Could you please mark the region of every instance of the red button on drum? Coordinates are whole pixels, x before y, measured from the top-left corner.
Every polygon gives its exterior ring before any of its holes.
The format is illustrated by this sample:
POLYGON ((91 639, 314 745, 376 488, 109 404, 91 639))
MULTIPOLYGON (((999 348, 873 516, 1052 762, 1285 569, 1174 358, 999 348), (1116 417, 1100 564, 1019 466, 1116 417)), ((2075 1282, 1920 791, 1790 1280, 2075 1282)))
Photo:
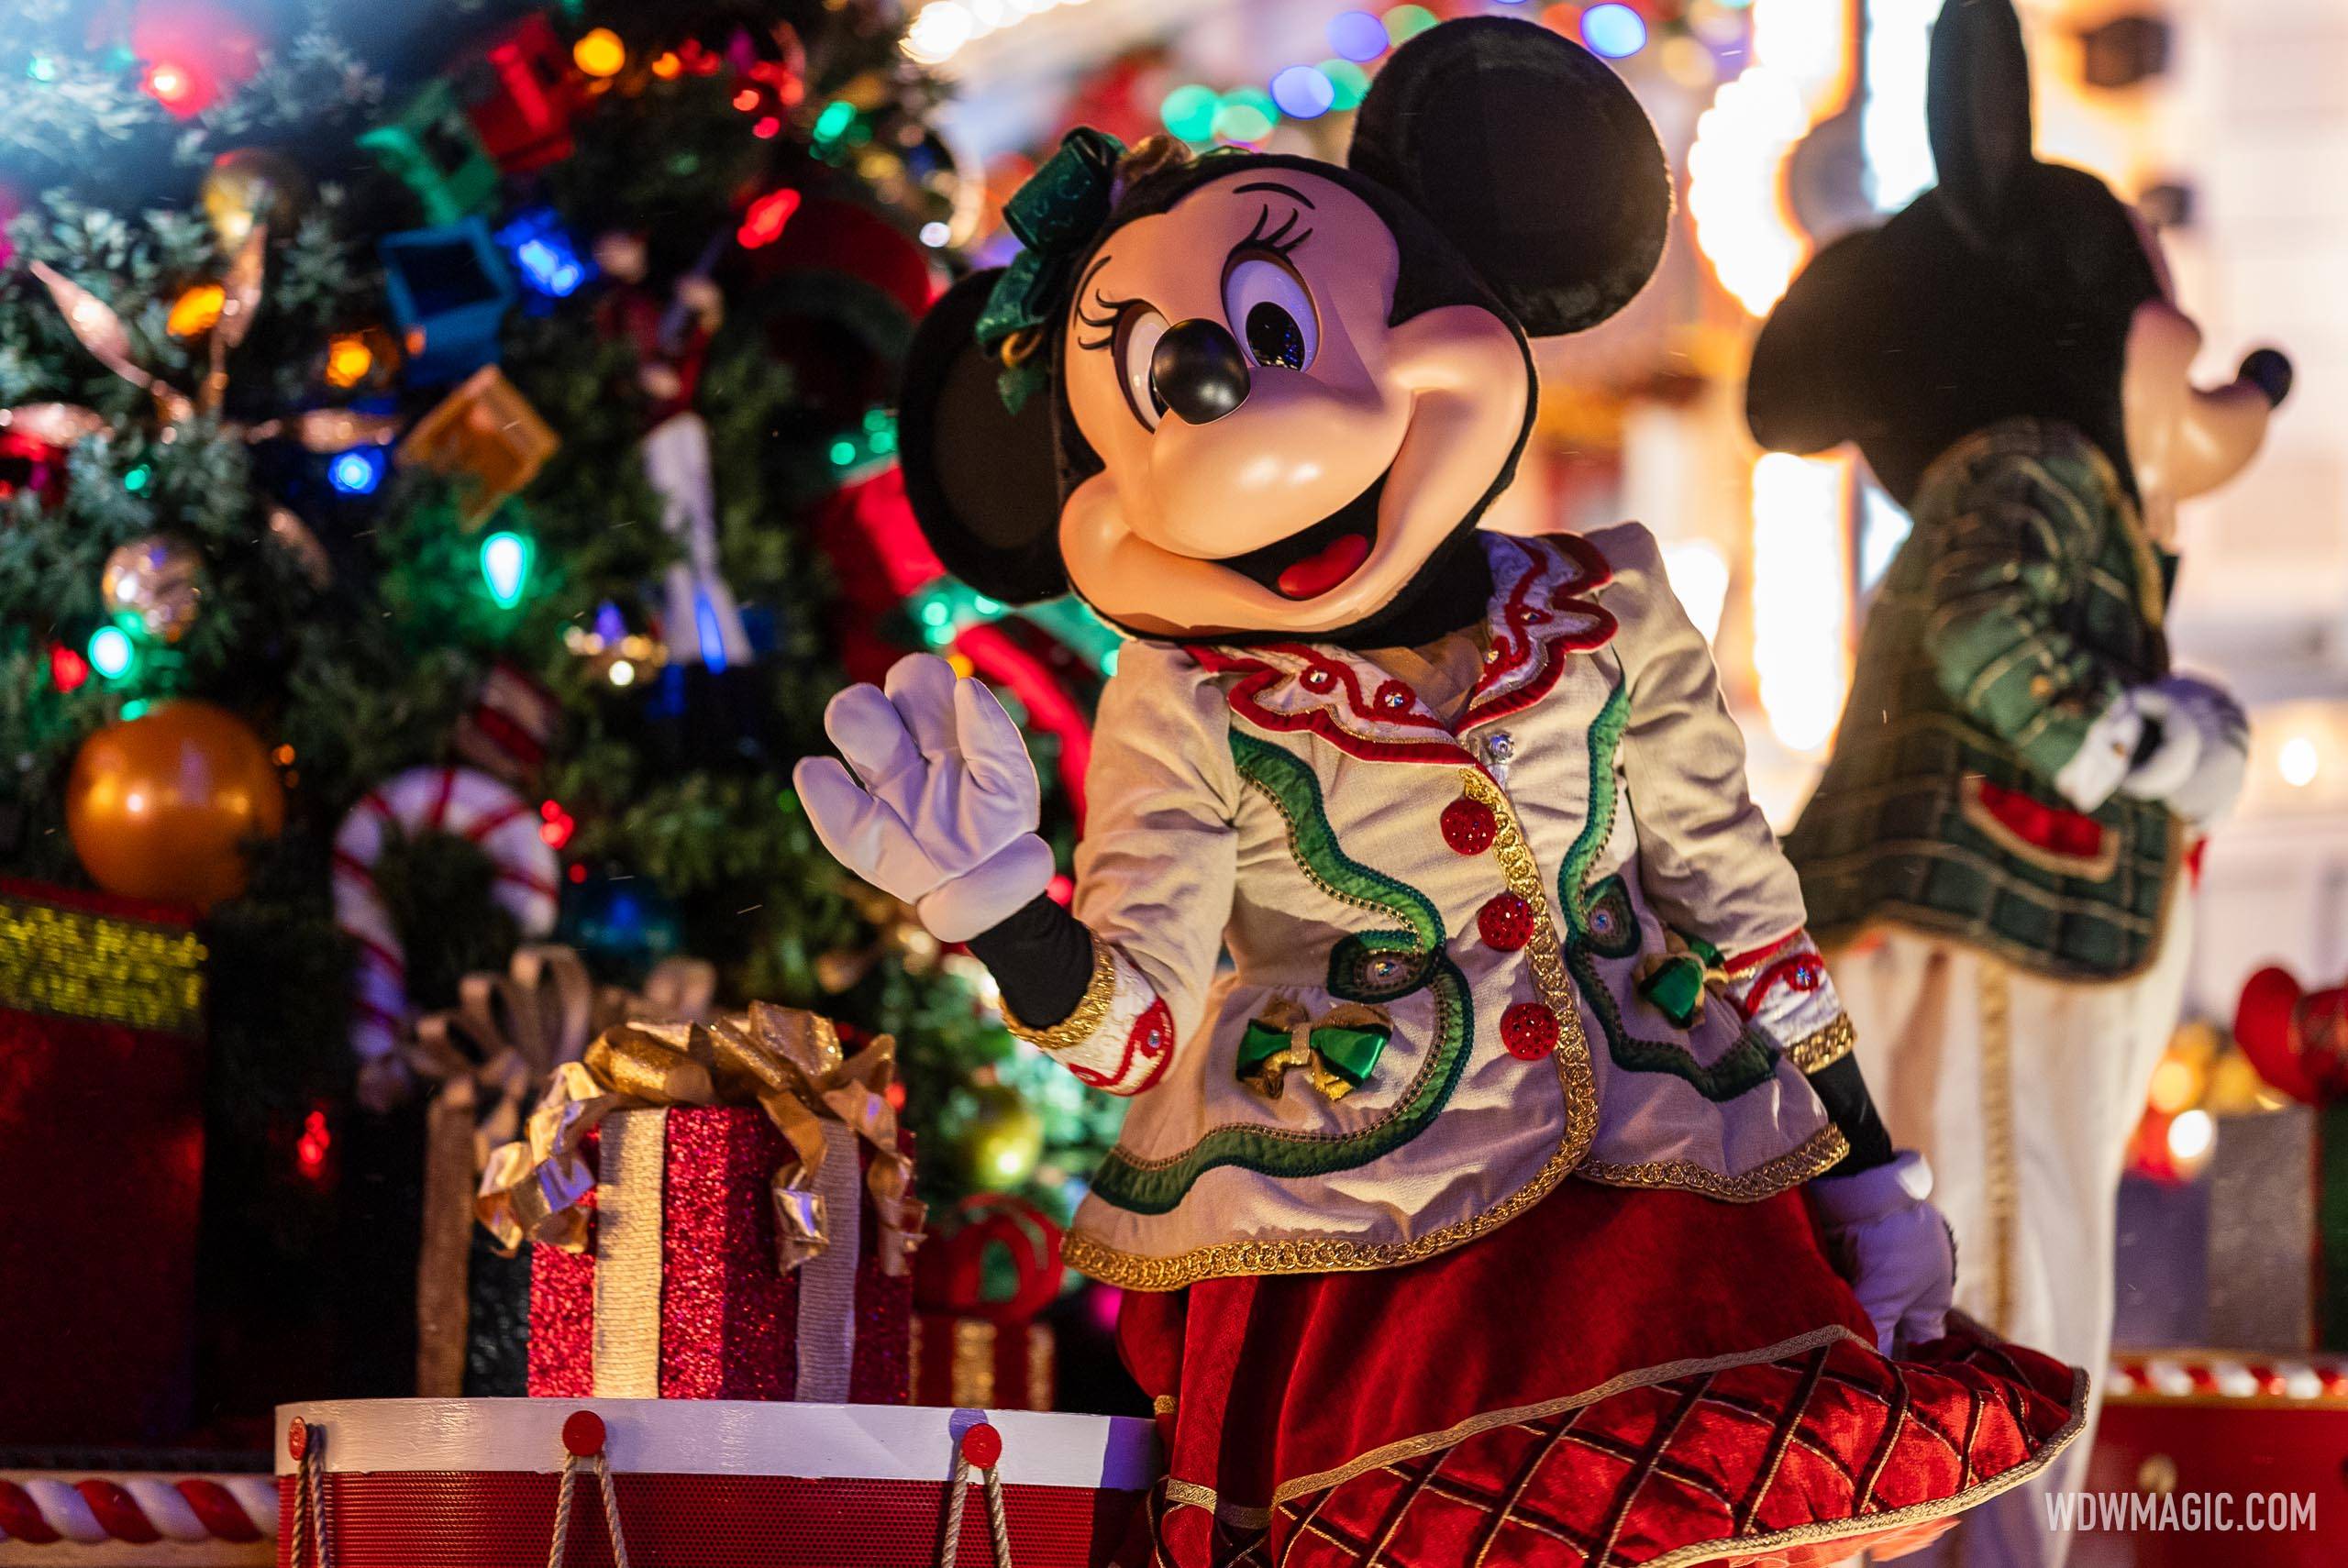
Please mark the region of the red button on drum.
POLYGON ((1498 821, 1494 810, 1485 802, 1463 795, 1445 807, 1441 814, 1440 826, 1445 844, 1458 854, 1470 856, 1480 854, 1490 848, 1497 836, 1498 821))
POLYGON ((606 1426, 597 1412, 582 1409, 572 1412, 566 1419, 561 1430, 561 1439, 567 1452, 577 1457, 589 1457, 603 1452, 606 1440, 606 1426))
POLYGON ((1494 949, 1506 952, 1518 951, 1528 944, 1534 932, 1535 917, 1531 905, 1524 898, 1513 892, 1502 892, 1483 905, 1478 915, 1479 931, 1484 942, 1494 949))
POLYGON ((1501 1034, 1505 1048, 1519 1059, 1535 1060, 1554 1052, 1559 1036, 1559 1023, 1554 1011, 1546 1006, 1536 1002, 1521 1002, 1508 1007, 1501 1020, 1501 1034))

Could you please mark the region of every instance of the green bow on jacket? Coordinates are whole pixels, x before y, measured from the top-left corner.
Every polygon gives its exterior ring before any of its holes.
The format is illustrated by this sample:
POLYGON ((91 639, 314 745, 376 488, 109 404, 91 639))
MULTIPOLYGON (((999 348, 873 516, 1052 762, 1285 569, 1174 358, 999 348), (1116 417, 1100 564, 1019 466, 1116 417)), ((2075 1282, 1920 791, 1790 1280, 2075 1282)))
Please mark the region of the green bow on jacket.
POLYGON ((1315 1020, 1293 1001, 1279 998, 1245 1026, 1235 1072, 1242 1083, 1270 1099, 1280 1099, 1289 1069, 1308 1068, 1313 1088, 1332 1101, 1340 1100, 1368 1079, 1391 1034, 1390 1021, 1382 1010, 1357 1003, 1341 1004, 1315 1020))

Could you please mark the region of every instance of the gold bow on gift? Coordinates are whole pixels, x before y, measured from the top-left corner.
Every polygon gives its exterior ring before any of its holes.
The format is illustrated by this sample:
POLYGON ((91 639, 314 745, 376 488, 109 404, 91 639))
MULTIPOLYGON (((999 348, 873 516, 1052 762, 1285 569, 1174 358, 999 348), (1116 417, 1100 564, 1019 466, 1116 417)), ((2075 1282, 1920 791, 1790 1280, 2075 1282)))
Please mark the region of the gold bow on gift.
POLYGON ((759 1104, 794 1151, 773 1175, 770 1187, 778 1224, 778 1267, 786 1274, 824 1251, 831 1240, 817 1183, 827 1155, 825 1123, 836 1121, 874 1148, 865 1182, 879 1219, 878 1255, 885 1273, 903 1275, 921 1234, 925 1207, 911 1196, 911 1161, 900 1151, 895 1113, 886 1094, 894 1076, 893 1041, 884 1034, 847 1057, 831 1021, 802 1010, 753 1002, 748 1013, 701 1022, 630 1021, 606 1030, 589 1045, 582 1060, 562 1064, 527 1125, 526 1139, 493 1151, 476 1204, 478 1217, 508 1250, 529 1239, 582 1252, 587 1245, 587 1217, 579 1206, 595 1182, 580 1153, 585 1133, 613 1111, 646 1108, 759 1104))
MULTIPOLYGON (((228 388, 227 358, 249 332, 260 299, 267 236, 266 226, 256 224, 233 256, 220 285, 223 296, 218 317, 208 329, 208 367, 193 397, 140 366, 132 357, 130 335, 116 311, 43 262, 32 261, 30 270, 45 286, 76 339, 113 374, 152 395, 160 420, 168 428, 219 414, 228 388)), ((396 418, 343 409, 319 409, 251 425, 223 423, 222 430, 249 443, 283 437, 313 452, 328 453, 391 440, 402 427, 396 418)), ((0 425, 65 446, 108 427, 105 417, 79 404, 42 403, 0 411, 0 425)), ((321 587, 328 567, 327 555, 306 525, 285 506, 271 504, 269 525, 271 537, 294 554, 306 574, 321 587)))
POLYGON ((421 1018, 403 1055, 418 1075, 439 1085, 427 1111, 421 1253, 418 1277, 418 1389, 427 1397, 461 1394, 468 1322, 469 1262, 475 1179, 493 1147, 519 1135, 523 1106, 564 1062, 575 1062, 588 1043, 595 988, 581 958, 566 946, 533 944, 517 950, 506 973, 474 973, 460 981, 458 1007, 421 1018))
POLYGON ((596 994, 595 1013, 598 1031, 629 1021, 674 1023, 707 1021, 714 1009, 717 982, 717 969, 706 960, 672 955, 659 960, 650 970, 639 989, 632 991, 618 986, 603 986, 596 994))

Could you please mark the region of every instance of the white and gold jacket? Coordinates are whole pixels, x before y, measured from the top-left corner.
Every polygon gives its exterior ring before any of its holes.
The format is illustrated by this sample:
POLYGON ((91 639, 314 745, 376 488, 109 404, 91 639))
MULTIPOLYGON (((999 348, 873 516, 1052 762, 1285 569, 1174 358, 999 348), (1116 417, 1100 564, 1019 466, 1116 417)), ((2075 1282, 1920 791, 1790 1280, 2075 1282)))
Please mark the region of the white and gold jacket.
POLYGON ((1074 1012, 1054 1028, 1015 1027, 1087 1081, 1135 1100, 1076 1219, 1067 1255, 1080 1271, 1121 1286, 1163 1290, 1211 1276, 1403 1264, 1475 1239, 1526 1209, 1566 1176, 1757 1200, 1826 1170, 1847 1147, 1805 1077, 1849 1050, 1850 1030, 1807 934, 1798 883, 1744 786, 1743 738, 1721 701, 1709 647, 1667 588, 1653 536, 1634 524, 1583 537, 1482 537, 1494 577, 1486 668, 1452 724, 1368 659, 1323 644, 1223 647, 1129 643, 1100 706, 1074 910, 1094 942, 1093 979, 1074 1012))

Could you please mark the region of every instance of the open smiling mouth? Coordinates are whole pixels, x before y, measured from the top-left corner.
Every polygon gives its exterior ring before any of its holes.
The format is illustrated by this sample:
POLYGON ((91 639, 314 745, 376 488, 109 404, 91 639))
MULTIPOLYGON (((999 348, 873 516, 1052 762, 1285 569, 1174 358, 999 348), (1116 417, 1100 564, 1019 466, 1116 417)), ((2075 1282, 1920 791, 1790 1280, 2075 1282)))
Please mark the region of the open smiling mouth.
POLYGON ((1329 592, 1352 576, 1367 561, 1376 539, 1379 502, 1387 475, 1383 472, 1368 489, 1346 506, 1306 529, 1250 552, 1218 560, 1214 564, 1232 569, 1290 600, 1307 600, 1329 592))

